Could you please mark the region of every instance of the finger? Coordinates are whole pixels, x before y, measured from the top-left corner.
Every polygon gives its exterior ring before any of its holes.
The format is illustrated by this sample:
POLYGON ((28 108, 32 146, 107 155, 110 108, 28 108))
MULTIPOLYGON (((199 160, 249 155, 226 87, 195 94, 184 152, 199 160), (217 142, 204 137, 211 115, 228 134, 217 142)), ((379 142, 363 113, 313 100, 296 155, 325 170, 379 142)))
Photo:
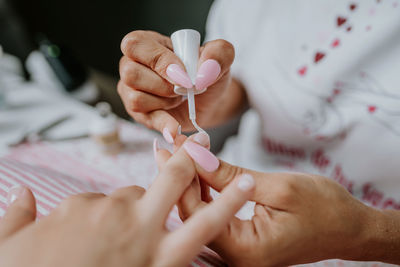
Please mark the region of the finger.
POLYGON ((176 119, 166 111, 162 110, 156 110, 149 113, 141 113, 130 111, 128 109, 128 113, 138 122, 143 124, 150 129, 154 129, 160 132, 165 136, 165 132, 168 131, 170 136, 171 140, 167 140, 168 142, 173 143, 175 138, 178 133, 180 125, 176 119))
POLYGON ((211 202, 214 199, 211 196, 210 192, 210 188, 205 182, 205 181, 200 179, 199 181, 200 183, 201 193, 201 197, 202 201, 206 202, 207 203, 211 202))
POLYGON ((179 200, 183 193, 193 180, 196 174, 194 164, 183 148, 181 148, 164 164, 157 177, 147 192, 143 197, 143 201, 148 207, 146 211, 148 215, 162 223, 164 222, 171 209, 179 200))
POLYGON ((157 138, 155 138, 153 142, 153 150, 155 159, 157 164, 158 170, 160 170, 170 158, 172 155, 169 151, 164 149, 160 149, 157 138))
POLYGON ((167 246, 170 251, 185 251, 185 257, 177 259, 176 265, 187 261, 191 259, 201 250, 204 245, 208 243, 224 230, 224 229, 233 218, 236 213, 251 196, 254 190, 255 182, 251 175, 246 174, 238 177, 224 190, 219 198, 204 207, 196 213, 185 222, 185 225, 174 232, 170 233, 166 240, 167 246))
POLYGON ((233 62, 235 55, 234 48, 232 44, 224 40, 220 39, 218 40, 214 40, 206 43, 202 51, 199 59, 198 68, 195 85, 197 90, 201 90, 215 83, 228 72, 233 62))
POLYGON ((135 61, 147 66, 163 78, 171 83, 179 85, 188 88, 188 85, 184 82, 189 82, 191 85, 190 79, 186 74, 184 65, 177 55, 173 54, 175 53, 164 45, 168 42, 165 38, 167 37, 154 33, 150 34, 145 31, 134 31, 125 36, 121 44, 121 50, 124 55, 135 61), (185 72, 177 74, 185 75, 184 80, 180 81, 176 79, 172 80, 167 74, 167 68, 171 65, 178 66, 179 70, 185 72))
MULTIPOLYGON (((196 163, 196 170, 200 178, 213 188, 219 192, 224 188, 237 176, 241 174, 247 173, 252 175, 255 181, 256 185, 255 193, 252 196, 251 200, 274 208, 286 210, 289 201, 294 197, 290 195, 294 191, 293 187, 295 186, 296 181, 290 173, 266 173, 258 172, 232 165, 229 164, 219 159, 219 165, 217 170, 212 172, 207 171, 201 166, 205 163, 198 159, 198 155, 189 153, 196 163)), ((185 142, 184 146, 186 146, 185 142)))
POLYGON ((131 88, 127 86, 123 81, 118 84, 118 92, 125 106, 126 110, 130 110, 134 112, 147 113, 152 111, 161 109, 164 110, 168 110, 176 107, 180 105, 183 100, 181 96, 176 97, 172 98, 160 97, 153 95, 137 90, 131 88))
POLYGON ((173 149, 174 154, 183 144, 187 139, 188 138, 184 135, 178 135, 175 139, 175 140, 174 144, 173 149))
POLYGON ((155 95, 165 97, 169 97, 176 96, 173 90, 174 86, 149 68, 143 65, 132 60, 126 56, 123 56, 120 61, 120 66, 119 71, 121 79, 127 86, 155 95))
POLYGON ((130 186, 121 188, 116 190, 111 194, 110 193, 110 197, 115 198, 126 200, 127 200, 130 202, 140 199, 145 193, 145 189, 142 187, 134 185, 135 186, 130 186))
POLYGON ((0 224, 0 240, 4 239, 18 231, 29 224, 35 221, 36 217, 36 205, 34 196, 28 188, 24 187, 14 187, 9 191, 7 199, 9 206, 6 213, 3 218, 0 224))
POLYGON ((200 181, 198 177, 196 177, 188 187, 185 191, 177 204, 178 209, 179 211, 179 215, 182 221, 185 221, 188 217, 194 213, 199 209, 200 209, 207 204, 201 200, 201 190, 200 181))
MULTIPOLYGON (((190 215, 207 203, 212 200, 211 196, 209 194, 209 187, 203 180, 199 180, 197 176, 185 191, 177 205, 178 207, 181 219, 184 220, 190 215)), ((198 143, 203 146, 208 147, 210 143, 208 134, 203 133, 198 133, 193 135, 188 138, 185 136, 178 137, 175 143, 174 149, 178 150, 183 144, 187 140, 193 141, 198 143)))

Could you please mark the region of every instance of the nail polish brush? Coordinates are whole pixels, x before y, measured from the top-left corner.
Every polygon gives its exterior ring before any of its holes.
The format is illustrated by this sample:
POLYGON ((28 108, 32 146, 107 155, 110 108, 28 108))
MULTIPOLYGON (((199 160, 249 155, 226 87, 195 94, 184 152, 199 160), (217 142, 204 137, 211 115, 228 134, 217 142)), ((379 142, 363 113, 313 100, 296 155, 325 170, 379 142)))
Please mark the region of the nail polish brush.
MULTIPOLYGON (((174 32, 171 36, 171 38, 175 54, 181 59, 185 66, 187 72, 192 82, 192 85, 195 84, 199 54, 200 42, 200 33, 195 30, 189 29, 184 29, 174 32)), ((196 90, 193 85, 192 88, 186 88, 178 86, 175 86, 174 91, 175 93, 180 95, 187 96, 188 103, 189 117, 194 127, 200 132, 207 133, 196 123, 195 95, 203 93, 206 89, 206 88, 200 91, 196 90)))

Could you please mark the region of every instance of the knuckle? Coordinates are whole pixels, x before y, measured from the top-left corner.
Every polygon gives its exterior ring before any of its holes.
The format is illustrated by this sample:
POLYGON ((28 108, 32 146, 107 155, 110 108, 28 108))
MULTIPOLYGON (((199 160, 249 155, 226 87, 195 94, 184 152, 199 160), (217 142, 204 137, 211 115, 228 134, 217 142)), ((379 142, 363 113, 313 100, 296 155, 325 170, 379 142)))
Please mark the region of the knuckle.
POLYGON ((144 189, 145 188, 136 185, 132 186, 132 188, 133 192, 140 193, 138 194, 143 194, 147 191, 144 189))
POLYGON ((123 81, 128 85, 135 85, 137 80, 140 78, 140 70, 135 65, 131 64, 125 64, 120 67, 120 76, 123 81))
POLYGON ((222 181, 222 186, 224 187, 228 185, 234 178, 245 173, 245 170, 239 167, 233 166, 234 165, 229 165, 229 167, 225 168, 221 168, 218 172, 218 180, 221 181, 222 181))
POLYGON ((123 97, 123 84, 122 80, 119 80, 117 86, 117 91, 121 98, 123 97))
POLYGON ((141 95, 134 92, 130 92, 129 95, 129 101, 131 106, 130 109, 131 110, 134 112, 139 112, 143 111, 143 100, 141 95))
POLYGON ((154 70, 158 73, 161 73, 165 68, 166 70, 166 66, 164 58, 165 58, 165 54, 161 51, 155 50, 152 58, 149 64, 150 68, 154 70))
POLYGON ((292 178, 285 178, 285 179, 278 189, 276 197, 282 205, 290 205, 295 201, 295 197, 297 193, 298 190, 296 181, 292 178))
POLYGON ((235 53, 235 51, 234 47, 231 43, 227 41, 222 39, 217 39, 219 40, 215 40, 215 45, 219 50, 224 52, 224 54, 230 57, 233 57, 235 53))
POLYGON ((121 43, 121 50, 124 54, 133 53, 135 49, 136 46, 142 42, 145 37, 146 33, 145 31, 137 30, 139 31, 134 31, 127 34, 123 39, 121 43))

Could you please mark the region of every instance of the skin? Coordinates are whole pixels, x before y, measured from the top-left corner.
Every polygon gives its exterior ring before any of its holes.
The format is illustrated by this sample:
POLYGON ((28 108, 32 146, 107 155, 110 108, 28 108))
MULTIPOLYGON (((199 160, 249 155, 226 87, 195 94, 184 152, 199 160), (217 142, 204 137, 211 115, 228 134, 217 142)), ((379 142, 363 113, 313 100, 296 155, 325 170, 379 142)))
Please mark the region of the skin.
POLYGON ((63 201, 50 215, 35 223, 36 212, 34 196, 30 190, 25 188, 23 192, 9 207, 0 224, 0 266, 38 266, 42 267, 65 266, 105 267, 112 266, 187 266, 202 248, 222 231, 238 210, 252 194, 252 190, 243 191, 237 188, 237 179, 225 190, 220 199, 211 203, 191 218, 181 227, 173 232, 168 232, 165 228, 165 223, 171 209, 179 200, 188 187, 198 182, 194 163, 182 148, 172 156, 163 150, 158 153, 160 173, 147 192, 142 188, 134 186, 119 189, 107 196, 99 193, 86 193, 73 196, 63 201))
MULTIPOLYGON (((125 36, 121 44, 121 49, 123 56, 120 61, 119 73, 121 78, 118 85, 118 92, 128 113, 134 119, 150 128, 161 132, 166 126, 175 138, 180 124, 183 131, 190 131, 195 130, 188 118, 187 101, 182 101, 182 96, 175 94, 173 90, 175 84, 167 77, 166 70, 170 64, 178 64, 182 69, 186 69, 180 59, 173 52, 171 39, 156 32, 146 31, 133 31, 125 36)), ((224 40, 215 40, 206 43, 200 50, 199 66, 208 59, 214 59, 221 65, 221 71, 213 85, 209 86, 206 92, 196 96, 197 123, 206 128, 222 124, 243 110, 246 106, 247 100, 245 92, 240 83, 232 79, 230 73, 230 67, 234 59, 234 49, 231 43, 224 40)))
MULTIPOLYGON (((379 210, 366 206, 355 198, 341 186, 330 179, 319 176, 300 173, 261 173, 242 168, 220 161, 220 165, 217 171, 210 173, 204 171, 199 165, 195 165, 200 179, 218 191, 222 190, 238 175, 245 173, 252 175, 257 186, 251 200, 256 202, 253 219, 245 221, 234 218, 220 235, 208 246, 217 252, 232 266, 285 266, 336 258, 347 260, 366 261, 381 261, 400 265, 400 212, 392 210, 379 210)), ((206 205, 211 199, 205 185, 198 184, 187 189, 179 204, 180 215, 183 220, 189 219, 206 205)), ((180 136, 176 142, 177 148, 184 141, 186 137, 180 136)))
MULTIPOLYGON (((246 172, 252 174, 256 179, 256 192, 252 200, 256 202, 255 215, 249 222, 233 219, 225 231, 210 246, 223 256, 233 266, 278 266, 310 262, 331 258, 338 258, 352 260, 371 260, 400 263, 400 232, 400 213, 396 211, 388 211, 376 210, 366 206, 357 200, 338 184, 324 177, 304 174, 286 173, 259 173, 222 163, 216 173, 207 173, 197 165, 197 170, 201 178, 199 183, 191 185, 180 201, 180 214, 183 219, 188 218, 204 205, 211 201, 207 184, 219 191, 223 189, 235 175, 246 172)), ((175 144, 179 145, 185 137, 177 136, 177 128, 180 123, 183 130, 194 130, 188 120, 186 102, 181 103, 178 96, 173 93, 173 86, 165 72, 168 65, 174 63, 184 68, 182 63, 173 53, 170 39, 157 33, 151 32, 135 31, 125 36, 121 46, 124 56, 121 60, 120 69, 121 79, 118 90, 129 114, 138 121, 161 132, 166 126, 175 138, 175 144), (146 93, 158 99, 145 97, 146 93)), ((196 105, 199 124, 204 127, 216 126, 224 122, 245 108, 247 102, 243 86, 231 77, 229 69, 234 57, 233 47, 224 40, 216 40, 208 43, 201 49, 200 64, 209 58, 217 60, 222 68, 221 74, 213 85, 209 87, 206 93, 196 96, 196 105)))

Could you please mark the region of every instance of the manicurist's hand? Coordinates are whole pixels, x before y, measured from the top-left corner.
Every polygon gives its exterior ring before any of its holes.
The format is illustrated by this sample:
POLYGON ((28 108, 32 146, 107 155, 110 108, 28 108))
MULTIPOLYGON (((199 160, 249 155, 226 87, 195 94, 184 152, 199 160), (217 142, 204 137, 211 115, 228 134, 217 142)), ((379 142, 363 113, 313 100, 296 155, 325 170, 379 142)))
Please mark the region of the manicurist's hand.
MULTIPOLYGON (((162 132, 166 140, 171 143, 176 136, 180 124, 183 131, 189 131, 194 129, 188 117, 187 102, 182 100, 182 96, 175 94, 173 89, 175 85, 192 88, 192 83, 181 60, 174 54, 170 38, 152 31, 133 31, 125 36, 121 44, 123 56, 120 62, 120 73, 121 79, 118 85, 118 90, 127 111, 135 120, 149 127, 162 132)), ((227 89, 231 86, 230 67, 234 59, 234 48, 229 42, 220 39, 206 43, 200 50, 200 54, 197 77, 195 83, 195 89, 200 90, 208 88, 206 92, 196 97, 197 122, 204 127, 217 123, 218 118, 229 111, 221 110, 221 102, 229 109, 233 105, 237 106, 243 99, 239 94, 227 89), (226 104, 233 102, 226 99, 232 97, 236 99, 233 104, 226 104)))
MULTIPOLYGON (((335 182, 323 177, 298 173, 261 173, 230 165, 220 160, 217 168, 209 168, 211 162, 216 161, 209 154, 201 150, 191 150, 190 154, 197 163, 197 169, 200 179, 217 190, 223 192, 228 184, 238 175, 247 176, 250 181, 246 184, 251 184, 251 176, 255 182, 255 192, 252 198, 256 203, 254 211, 255 214, 251 220, 244 221, 234 218, 225 229, 209 246, 217 252, 232 266, 285 266, 296 264, 313 262, 326 259, 337 258, 348 260, 382 261, 400 264, 400 235, 398 231, 400 227, 400 213, 396 211, 379 211, 366 206, 356 199, 341 186, 335 182)), ((207 205, 210 199, 205 187, 198 183, 187 190, 181 200, 179 207, 182 219, 190 218, 207 205)), ((187 142, 183 146, 190 149, 196 146, 187 142)))
POLYGON ((77 267, 140 266, 187 266, 200 250, 223 230, 238 210, 253 193, 252 188, 243 188, 237 185, 240 177, 233 179, 219 199, 211 203, 187 220, 183 226, 173 232, 168 232, 165 228, 165 223, 169 213, 196 177, 195 166, 185 149, 178 149, 173 156, 160 149, 157 156, 160 167, 159 175, 147 192, 142 188, 135 186, 120 189, 107 196, 103 194, 87 193, 73 196, 64 201, 48 216, 35 223, 35 200, 31 192, 25 188, 13 192, 12 202, 0 224, 0 266, 14 267, 27 266, 54 267, 73 266, 77 267))

